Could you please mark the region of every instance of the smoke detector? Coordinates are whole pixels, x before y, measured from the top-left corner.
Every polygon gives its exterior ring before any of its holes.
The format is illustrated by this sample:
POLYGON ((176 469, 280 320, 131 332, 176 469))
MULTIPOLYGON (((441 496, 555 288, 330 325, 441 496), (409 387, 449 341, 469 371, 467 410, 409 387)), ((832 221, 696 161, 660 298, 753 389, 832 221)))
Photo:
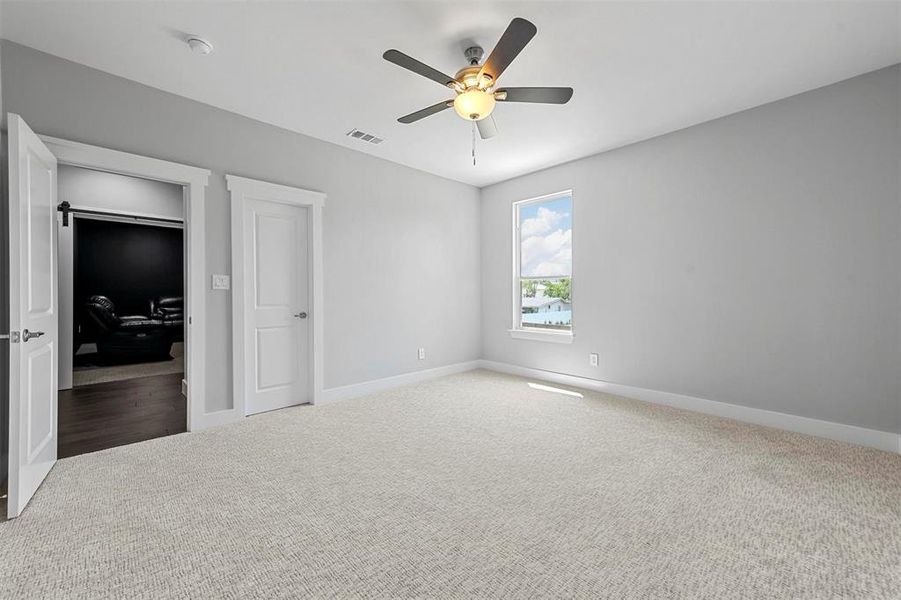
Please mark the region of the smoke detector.
POLYGON ((209 55, 213 50, 213 46, 209 41, 197 36, 187 36, 186 41, 190 48, 195 54, 204 55, 209 55))

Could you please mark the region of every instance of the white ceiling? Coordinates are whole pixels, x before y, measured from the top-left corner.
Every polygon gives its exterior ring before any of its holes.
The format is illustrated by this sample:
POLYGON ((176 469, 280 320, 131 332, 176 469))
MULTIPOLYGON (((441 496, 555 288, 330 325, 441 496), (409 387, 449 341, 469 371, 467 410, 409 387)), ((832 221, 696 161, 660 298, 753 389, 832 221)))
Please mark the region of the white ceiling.
POLYGON ((29 2, 4 2, 1 37, 161 89, 422 170, 480 186, 668 132, 900 62, 898 2, 445 2, 29 2), (489 51, 513 16, 522 16, 536 23, 538 34, 499 81, 506 86, 572 86, 576 94, 567 106, 499 104, 495 112, 500 136, 477 144, 478 166, 471 165, 471 127, 449 110, 412 125, 398 124, 395 118, 452 96, 445 88, 382 60, 382 51, 394 47, 451 75, 465 64, 461 50, 474 41, 489 51), (212 40, 217 50, 208 57, 191 54, 181 40, 187 32, 212 40), (367 145, 344 136, 356 127, 386 139, 380 146, 367 145))

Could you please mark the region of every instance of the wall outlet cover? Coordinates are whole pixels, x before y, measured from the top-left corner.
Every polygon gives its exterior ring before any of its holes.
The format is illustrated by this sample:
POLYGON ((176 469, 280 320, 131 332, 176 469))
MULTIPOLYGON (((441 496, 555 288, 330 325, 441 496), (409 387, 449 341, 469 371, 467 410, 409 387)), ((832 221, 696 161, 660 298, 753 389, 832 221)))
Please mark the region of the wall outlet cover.
POLYGON ((212 276, 212 290, 226 290, 230 289, 230 275, 214 274, 212 276))
POLYGON ((589 356, 589 360, 590 366, 597 367, 599 364, 599 355, 596 353, 590 353, 589 356))
POLYGON ((424 360, 425 358, 425 349, 423 348, 419 348, 418 351, 418 359, 420 360, 424 360))

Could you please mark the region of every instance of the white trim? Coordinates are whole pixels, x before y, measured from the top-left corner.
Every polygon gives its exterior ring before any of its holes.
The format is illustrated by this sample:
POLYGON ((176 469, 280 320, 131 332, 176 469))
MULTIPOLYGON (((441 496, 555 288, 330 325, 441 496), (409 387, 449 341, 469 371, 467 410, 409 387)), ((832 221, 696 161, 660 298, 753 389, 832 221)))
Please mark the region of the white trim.
POLYGON ((58 376, 57 383, 58 391, 72 389, 74 382, 74 315, 74 242, 73 235, 74 227, 62 228, 62 214, 56 213, 57 241, 58 319, 58 327, 59 345, 58 352, 58 376))
POLYGON ((205 311, 206 294, 205 225, 204 212, 206 187, 210 176, 210 170, 46 136, 39 136, 57 158, 60 163, 136 177, 179 184, 184 188, 186 279, 186 324, 185 339, 187 350, 185 361, 187 380, 187 430, 193 431, 208 427, 212 422, 206 410, 205 380, 206 376, 205 351, 206 334, 205 311))
POLYGON ((564 344, 572 344, 574 336, 571 332, 565 331, 558 331, 542 330, 526 328, 514 329, 507 330, 512 338, 536 341, 557 343, 564 344))
POLYGON ((731 404, 684 395, 612 383, 581 377, 480 359, 479 366, 484 369, 591 390, 725 418, 859 445, 894 453, 901 453, 901 434, 876 430, 772 411, 731 404))
POLYGON ((322 391, 322 395, 319 404, 325 404, 363 396, 411 384, 434 379, 480 368, 480 361, 475 361, 462 362, 435 368, 417 371, 360 383, 326 389, 322 391))
POLYGON ((274 201, 283 203, 307 206, 312 205, 323 206, 327 197, 325 193, 258 180, 227 174, 225 176, 228 190, 252 196, 264 196, 267 201, 274 201))
POLYGON ((147 179, 169 182, 184 186, 189 185, 203 187, 207 185, 211 172, 206 169, 81 143, 43 135, 39 135, 40 139, 49 147, 61 163, 147 179))
POLYGON ((310 290, 312 301, 307 311, 312 321, 311 359, 312 385, 312 404, 319 403, 322 392, 323 362, 323 306, 322 211, 327 196, 322 193, 226 174, 226 181, 230 196, 231 213, 232 329, 233 407, 227 411, 221 411, 221 418, 228 421, 239 420, 245 416, 244 380, 245 372, 244 341, 245 320, 243 262, 245 247, 243 222, 244 216, 243 204, 245 199, 250 198, 307 207, 310 211, 309 230, 310 290))

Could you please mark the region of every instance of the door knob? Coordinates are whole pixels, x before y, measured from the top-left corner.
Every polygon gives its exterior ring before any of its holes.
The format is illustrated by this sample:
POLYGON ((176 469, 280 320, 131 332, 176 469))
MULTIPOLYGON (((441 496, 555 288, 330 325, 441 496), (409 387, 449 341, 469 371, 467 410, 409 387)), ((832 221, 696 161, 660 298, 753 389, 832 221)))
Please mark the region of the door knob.
POLYGON ((302 312, 295 314, 294 317, 302 319, 306 319, 307 317, 307 313, 305 312, 302 312))
POLYGON ((31 332, 26 328, 22 333, 22 337, 23 343, 29 341, 30 339, 39 337, 44 335, 46 333, 42 331, 37 331, 31 332))

